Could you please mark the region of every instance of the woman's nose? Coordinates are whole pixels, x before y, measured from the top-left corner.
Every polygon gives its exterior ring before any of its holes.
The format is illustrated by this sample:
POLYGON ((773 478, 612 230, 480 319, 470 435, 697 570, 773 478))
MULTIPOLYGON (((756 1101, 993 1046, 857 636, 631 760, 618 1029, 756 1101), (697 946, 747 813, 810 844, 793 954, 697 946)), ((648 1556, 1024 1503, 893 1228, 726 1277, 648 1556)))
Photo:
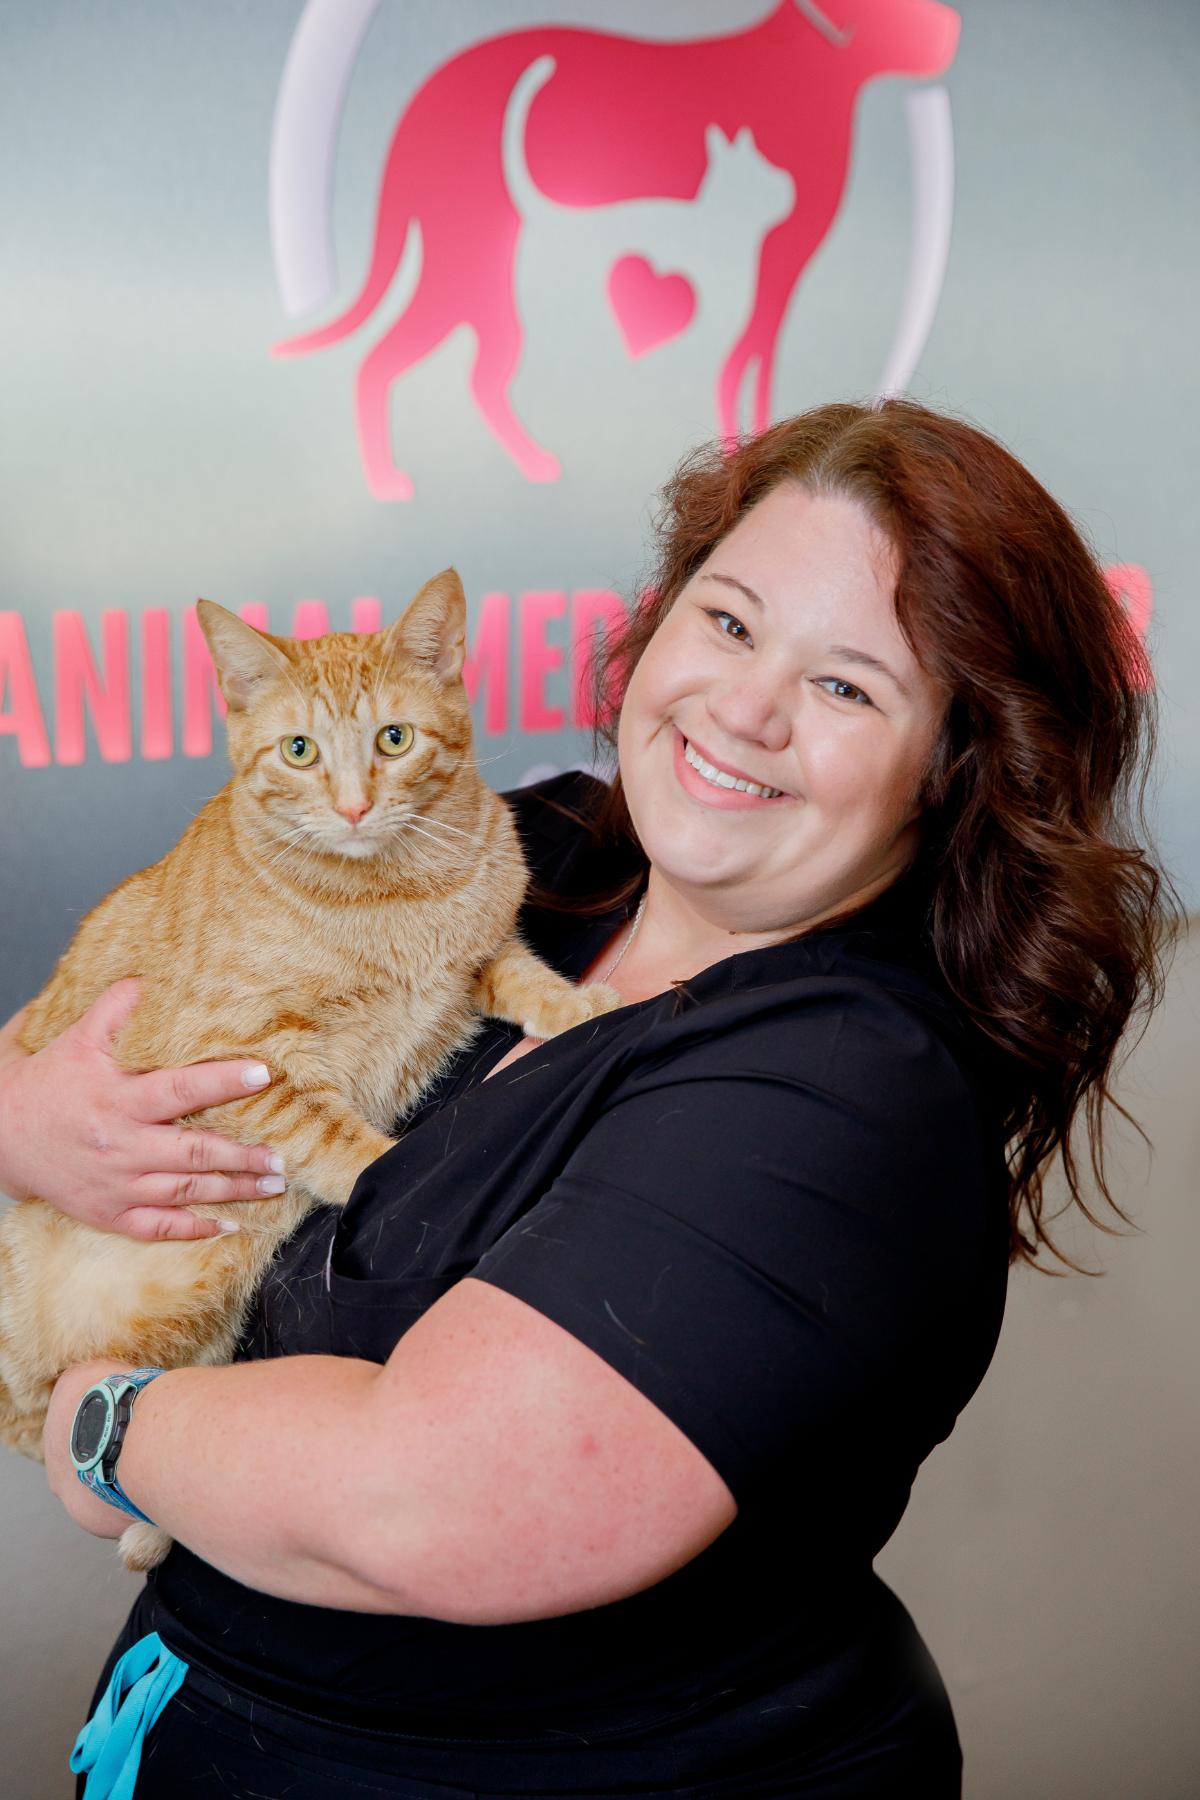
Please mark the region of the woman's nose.
POLYGON ((744 675, 710 689, 707 698, 708 710, 716 722, 730 737, 753 743, 773 752, 785 749, 791 737, 792 721, 788 697, 780 683, 770 678, 766 671, 747 671, 744 675))

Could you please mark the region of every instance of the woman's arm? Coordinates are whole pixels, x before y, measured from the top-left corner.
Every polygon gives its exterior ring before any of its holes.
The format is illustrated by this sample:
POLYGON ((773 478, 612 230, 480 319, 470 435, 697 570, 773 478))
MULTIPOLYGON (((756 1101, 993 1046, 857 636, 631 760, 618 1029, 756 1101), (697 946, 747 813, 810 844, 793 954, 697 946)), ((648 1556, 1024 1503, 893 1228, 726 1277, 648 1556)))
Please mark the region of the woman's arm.
MULTIPOLYGON (((500 1623, 554 1616, 613 1601, 652 1585, 693 1558, 731 1522, 737 1509, 725 1482, 675 1425, 609 1365, 556 1324, 497 1287, 467 1278, 433 1306, 403 1338, 385 1366, 334 1357, 302 1357, 169 1373, 148 1386, 137 1401, 120 1462, 120 1483, 139 1507, 186 1546, 239 1581, 281 1597, 344 1609, 425 1616, 461 1623, 500 1623)), ((81 1392, 114 1365, 104 1363, 67 1372, 55 1392, 44 1438, 51 1486, 78 1522, 103 1535, 117 1535, 127 1521, 77 1483, 65 1446, 81 1392)))
POLYGON ((17 1199, 36 1194, 85 1224, 143 1239, 196 1238, 218 1234, 223 1224, 180 1210, 192 1203, 252 1199, 284 1190, 282 1162, 266 1146, 238 1146, 213 1133, 188 1130, 170 1123, 178 1117, 265 1088, 271 1077, 263 1064, 214 1062, 132 1076, 120 1067, 113 1053, 113 1042, 138 999, 138 982, 126 979, 106 991, 83 1018, 34 1055, 27 1055, 16 1042, 28 1012, 24 1008, 0 1030, 0 1192, 17 1199))

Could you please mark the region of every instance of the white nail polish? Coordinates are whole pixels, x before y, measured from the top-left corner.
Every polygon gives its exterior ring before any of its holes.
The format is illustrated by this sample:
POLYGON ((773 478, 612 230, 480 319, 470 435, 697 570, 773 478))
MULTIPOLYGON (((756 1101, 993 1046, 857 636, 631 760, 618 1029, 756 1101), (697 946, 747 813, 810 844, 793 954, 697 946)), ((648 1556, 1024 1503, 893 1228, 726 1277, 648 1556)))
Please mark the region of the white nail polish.
POLYGON ((261 1063, 257 1063, 244 1066, 242 1072, 243 1085, 249 1089, 256 1089, 261 1088, 269 1084, 271 1078, 269 1069, 261 1063))
POLYGON ((222 1234, 228 1234, 240 1232, 241 1228, 239 1223, 232 1220, 223 1219, 216 1221, 222 1234))
POLYGON ((286 1190, 286 1180, 277 1176, 265 1176, 258 1179, 256 1184, 258 1193, 265 1196, 280 1195, 286 1190))
POLYGON ((268 1168, 274 1173, 281 1175, 285 1174, 285 1165, 282 1156, 276 1153, 273 1153, 268 1156, 267 1163, 268 1168))

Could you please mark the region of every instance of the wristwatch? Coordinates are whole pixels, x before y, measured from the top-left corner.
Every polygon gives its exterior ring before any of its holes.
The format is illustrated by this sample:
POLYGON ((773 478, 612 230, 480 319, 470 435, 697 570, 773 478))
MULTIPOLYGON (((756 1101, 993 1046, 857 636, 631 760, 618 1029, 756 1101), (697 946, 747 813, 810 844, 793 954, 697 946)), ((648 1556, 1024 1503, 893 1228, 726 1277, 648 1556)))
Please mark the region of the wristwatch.
POLYGON ((128 1374, 112 1374, 86 1390, 76 1410, 70 1434, 70 1454, 80 1482, 111 1505, 144 1522, 153 1523, 125 1494, 116 1478, 116 1466, 131 1417, 133 1404, 143 1387, 166 1371, 156 1367, 145 1367, 128 1374))

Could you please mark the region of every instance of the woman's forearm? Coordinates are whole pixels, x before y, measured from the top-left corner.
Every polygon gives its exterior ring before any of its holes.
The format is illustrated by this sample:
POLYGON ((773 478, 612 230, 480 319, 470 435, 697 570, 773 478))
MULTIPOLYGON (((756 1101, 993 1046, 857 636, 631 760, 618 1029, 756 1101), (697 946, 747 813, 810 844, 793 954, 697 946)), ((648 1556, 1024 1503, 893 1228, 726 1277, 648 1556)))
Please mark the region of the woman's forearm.
MULTIPOLYGON (((287 1599, 351 1610, 417 1615, 465 1623, 499 1623, 553 1616, 613 1601, 653 1584, 694 1556, 730 1522, 737 1510, 725 1482, 675 1425, 600 1358, 544 1316, 495 1288, 468 1278, 435 1304, 403 1337, 386 1366, 321 1355, 171 1372, 148 1384, 137 1400, 118 1468, 123 1489, 148 1517, 205 1560, 246 1585, 287 1599)), ((90 1365, 64 1375, 55 1392, 44 1438, 51 1484, 80 1524, 96 1530, 94 1510, 84 1515, 65 1446, 78 1396, 110 1366, 90 1365)))
MULTIPOLYGON (((142 1511, 205 1560, 248 1585, 281 1597, 350 1610, 404 1612, 401 1596, 357 1572, 355 1552, 369 1551, 370 1448, 379 1448, 382 1434, 375 1413, 383 1371, 375 1364, 331 1357, 308 1357, 167 1372, 140 1393, 119 1462, 121 1487, 142 1511)), ((97 1536, 118 1537, 129 1517, 79 1484, 67 1452, 70 1424, 80 1397, 95 1380, 126 1368, 104 1361, 69 1370, 56 1386, 44 1436, 50 1485, 78 1523, 97 1536)), ((389 1504, 390 1537, 397 1550, 395 1508, 389 1504)))
MULTIPOLYGON (((352 1611, 422 1614, 469 1611, 469 1531, 460 1531, 460 1555, 450 1594, 437 1584, 436 1572, 454 1557, 442 1541, 455 1496, 438 1507, 436 1469, 431 1489, 428 1433, 409 1427, 387 1371, 376 1364, 338 1357, 306 1356, 212 1368, 200 1367, 168 1372, 141 1391, 122 1451, 118 1472, 123 1490, 146 1515, 203 1559, 248 1586, 291 1600, 352 1611)), ((100 1535, 117 1536, 129 1520, 78 1484, 64 1452, 69 1419, 85 1387, 114 1367, 100 1362, 68 1372, 56 1394, 47 1430, 47 1462, 52 1486, 80 1524, 100 1535)))
POLYGON ((418 1610, 417 1600, 394 1586, 405 1561, 401 1545, 406 1500, 399 1471, 393 1473, 387 1443, 398 1422, 384 1419, 384 1371, 376 1364, 335 1357, 298 1357, 216 1369, 200 1368, 172 1372, 149 1386, 139 1399, 119 1469, 123 1487, 148 1516, 201 1557, 247 1585, 290 1599, 350 1610, 396 1612, 418 1610), (390 1553, 372 1578, 380 1532, 390 1539, 390 1553))
MULTIPOLYGON (((149 1518, 206 1561, 248 1586, 290 1600, 342 1609, 493 1622, 488 1580, 505 1554, 503 1508, 486 1477, 476 1494, 469 1441, 447 1449, 447 1429, 421 1405, 420 1385, 393 1368, 341 1357, 303 1356, 214 1368, 198 1367, 169 1372, 144 1388, 137 1401, 118 1465, 122 1489, 149 1518), (472 1571, 477 1563, 484 1592, 476 1592, 472 1571)), ((80 1524, 105 1536, 118 1535, 129 1520, 78 1484, 65 1454, 68 1419, 85 1388, 113 1368, 98 1362, 68 1373, 47 1424, 47 1462, 52 1486, 80 1524)))

